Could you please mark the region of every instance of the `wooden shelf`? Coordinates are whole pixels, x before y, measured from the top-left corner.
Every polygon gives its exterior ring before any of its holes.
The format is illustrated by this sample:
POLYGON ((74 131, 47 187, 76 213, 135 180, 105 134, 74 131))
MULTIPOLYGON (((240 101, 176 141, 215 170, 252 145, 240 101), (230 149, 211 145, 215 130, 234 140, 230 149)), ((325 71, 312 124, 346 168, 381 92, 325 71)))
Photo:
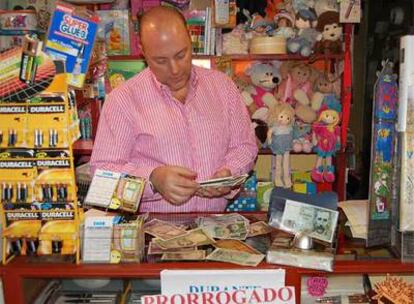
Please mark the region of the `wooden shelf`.
MULTIPOLYGON (((238 55, 237 53, 232 55, 224 55, 229 57, 235 61, 243 61, 266 60, 299 60, 308 61, 312 59, 313 61, 324 60, 341 60, 344 58, 344 54, 326 55, 317 55, 309 57, 304 57, 299 55, 293 54, 272 54, 264 55, 246 54, 248 55, 242 54, 238 55)), ((108 56, 108 60, 112 61, 121 60, 144 60, 144 57, 141 55, 120 55, 116 56, 108 56)), ((213 59, 221 56, 209 55, 193 55, 192 58, 195 59, 213 59)))
POLYGON ((93 141, 91 140, 86 140, 80 139, 76 141, 72 146, 73 153, 76 155, 91 155, 93 147, 93 141))
POLYGON ((342 274, 347 274, 370 273, 374 274, 387 273, 414 273, 414 263, 403 263, 399 260, 394 259, 388 260, 380 260, 376 259, 370 260, 342 261, 336 261, 335 264, 334 272, 330 273, 316 270, 286 266, 275 264, 268 264, 263 262, 256 267, 240 266, 233 264, 221 262, 184 262, 180 263, 174 262, 147 263, 103 264, 81 264, 37 263, 30 262, 26 257, 17 257, 8 264, 2 267, 3 272, 7 272, 12 271, 26 278, 45 278, 98 277, 146 278, 159 278, 160 272, 165 269, 272 269, 276 269, 283 268, 287 271, 293 271, 304 275, 320 273, 337 275, 342 274))
POLYGON ((317 55, 309 57, 304 57, 299 55, 293 54, 284 54, 274 55, 270 54, 266 55, 259 55, 249 54, 247 55, 230 55, 231 59, 235 61, 243 61, 266 60, 301 60, 306 61, 313 60, 311 61, 326 60, 340 60, 344 58, 344 54, 330 55, 317 55))
MULTIPOLYGON (((119 60, 119 61, 124 60, 145 60, 144 56, 142 55, 115 55, 113 56, 108 56, 108 60, 110 61, 114 61, 119 60)), ((216 56, 208 55, 193 55, 192 58, 195 59, 210 59, 215 57, 216 56)))
MULTIPOLYGON (((259 155, 271 155, 273 154, 270 148, 260 148, 258 152, 259 155)), ((308 153, 302 152, 298 152, 290 151, 290 155, 314 155, 317 153, 313 152, 308 153)))
POLYGON ((414 274, 414 263, 402 263, 398 260, 347 261, 336 261, 334 273, 330 273, 308 269, 289 267, 273 264, 262 263, 256 267, 247 267, 239 266, 227 263, 213 262, 164 263, 120 264, 115 265, 111 264, 80 264, 82 265, 68 264, 34 263, 23 257, 17 257, 7 265, 1 267, 4 287, 5 300, 14 299, 9 303, 23 303, 23 296, 22 288, 24 279, 77 278, 114 278, 137 279, 156 279, 160 277, 160 272, 165 269, 203 269, 207 270, 216 269, 277 269, 282 268, 286 270, 286 286, 295 286, 296 297, 300 300, 300 289, 302 276, 319 275, 326 275, 371 274, 386 274, 390 273, 407 274, 414 274))

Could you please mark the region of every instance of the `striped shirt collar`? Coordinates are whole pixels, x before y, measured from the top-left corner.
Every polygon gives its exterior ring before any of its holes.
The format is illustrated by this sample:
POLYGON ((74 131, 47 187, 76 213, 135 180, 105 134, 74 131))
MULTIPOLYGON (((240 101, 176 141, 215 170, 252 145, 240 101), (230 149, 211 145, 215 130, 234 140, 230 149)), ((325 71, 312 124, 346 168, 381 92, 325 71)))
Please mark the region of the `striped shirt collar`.
MULTIPOLYGON (((196 66, 192 65, 191 70, 190 79, 189 81, 190 85, 188 93, 186 100, 188 100, 192 98, 195 93, 197 86, 199 78, 198 72, 196 66)), ((162 93, 166 93, 167 95, 171 96, 171 92, 169 88, 165 85, 159 82, 156 77, 152 72, 150 68, 148 68, 155 85, 162 93)))

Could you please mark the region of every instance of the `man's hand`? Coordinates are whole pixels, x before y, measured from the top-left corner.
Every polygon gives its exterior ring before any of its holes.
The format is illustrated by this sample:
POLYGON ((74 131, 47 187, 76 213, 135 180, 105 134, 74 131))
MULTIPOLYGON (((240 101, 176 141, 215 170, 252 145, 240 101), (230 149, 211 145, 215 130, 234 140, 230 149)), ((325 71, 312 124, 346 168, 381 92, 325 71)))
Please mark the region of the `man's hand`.
MULTIPOLYGON (((196 193, 197 196, 210 198, 221 197, 226 195, 230 193, 232 188, 228 187, 217 187, 219 188, 211 187, 202 187, 204 188, 199 188, 197 192, 196 193)), ((210 178, 214 178, 227 177, 231 176, 231 173, 229 169, 222 169, 218 171, 210 178)))
POLYGON ((197 176, 196 173, 186 168, 177 166, 161 166, 153 170, 149 178, 155 189, 162 195, 164 199, 175 205, 180 205, 188 201, 196 192, 199 186, 195 180, 197 176))

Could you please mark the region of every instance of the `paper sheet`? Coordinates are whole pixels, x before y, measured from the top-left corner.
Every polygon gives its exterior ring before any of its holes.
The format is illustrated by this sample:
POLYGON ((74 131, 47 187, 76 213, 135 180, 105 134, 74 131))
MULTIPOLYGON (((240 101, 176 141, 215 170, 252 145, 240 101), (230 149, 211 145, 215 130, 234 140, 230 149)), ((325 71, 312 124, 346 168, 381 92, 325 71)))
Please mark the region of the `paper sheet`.
POLYGON ((349 224, 353 237, 358 238, 367 239, 368 223, 368 212, 369 204, 368 200, 354 200, 350 201, 345 201, 339 202, 338 206, 342 209, 347 217, 349 224))

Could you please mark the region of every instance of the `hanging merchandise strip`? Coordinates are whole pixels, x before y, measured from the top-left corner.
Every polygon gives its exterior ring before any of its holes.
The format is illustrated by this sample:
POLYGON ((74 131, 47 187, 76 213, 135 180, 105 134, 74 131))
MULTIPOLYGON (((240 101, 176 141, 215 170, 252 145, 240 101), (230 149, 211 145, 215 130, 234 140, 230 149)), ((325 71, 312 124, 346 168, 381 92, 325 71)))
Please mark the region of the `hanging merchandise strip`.
POLYGON ((367 246, 386 245, 391 243, 391 228, 392 220, 391 216, 392 206, 397 202, 393 197, 393 189, 396 185, 393 181, 393 173, 395 161, 395 145, 397 138, 395 127, 397 118, 398 87, 396 74, 393 74, 394 63, 388 61, 382 62, 382 69, 378 75, 378 79, 375 84, 374 89, 374 98, 372 130, 373 130, 371 149, 371 162, 370 177, 369 200, 369 214, 367 246))

